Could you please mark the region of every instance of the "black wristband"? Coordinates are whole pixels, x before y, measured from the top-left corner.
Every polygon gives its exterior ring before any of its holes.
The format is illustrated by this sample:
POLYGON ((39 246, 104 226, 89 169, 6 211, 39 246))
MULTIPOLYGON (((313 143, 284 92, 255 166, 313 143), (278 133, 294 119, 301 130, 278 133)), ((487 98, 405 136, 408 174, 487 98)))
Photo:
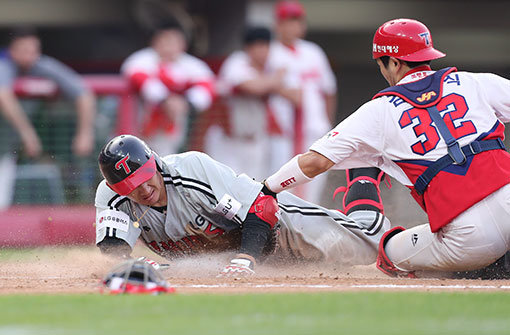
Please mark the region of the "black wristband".
POLYGON ((253 257, 257 260, 260 256, 268 240, 271 235, 271 229, 270 225, 259 218, 253 213, 248 213, 243 225, 242 231, 240 253, 247 254, 253 257))
POLYGON ((276 195, 278 194, 272 191, 266 186, 265 181, 263 183, 263 187, 261 191, 263 193, 266 195, 269 195, 276 199, 277 198, 276 195))

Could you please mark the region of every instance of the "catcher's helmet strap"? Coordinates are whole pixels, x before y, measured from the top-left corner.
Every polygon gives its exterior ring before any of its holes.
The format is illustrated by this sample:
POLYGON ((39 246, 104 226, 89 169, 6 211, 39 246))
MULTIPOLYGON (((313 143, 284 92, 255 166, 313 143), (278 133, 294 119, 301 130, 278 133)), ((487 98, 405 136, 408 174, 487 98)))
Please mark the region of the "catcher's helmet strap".
POLYGON ((157 170, 154 154, 150 159, 139 168, 130 175, 123 180, 114 184, 106 183, 112 190, 121 195, 127 195, 131 193, 135 189, 143 183, 153 177, 157 170))

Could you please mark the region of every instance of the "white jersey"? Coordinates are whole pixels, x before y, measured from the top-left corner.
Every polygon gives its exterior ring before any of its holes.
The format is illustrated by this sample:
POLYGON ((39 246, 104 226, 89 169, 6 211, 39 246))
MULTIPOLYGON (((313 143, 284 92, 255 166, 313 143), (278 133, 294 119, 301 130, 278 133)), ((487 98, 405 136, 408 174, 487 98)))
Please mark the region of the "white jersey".
POLYGON ((215 159, 227 165, 238 173, 244 173, 256 179, 261 180, 269 174, 268 163, 269 158, 268 149, 268 124, 267 97, 245 94, 239 91, 238 86, 246 82, 257 78, 264 74, 252 66, 248 55, 243 51, 236 51, 225 60, 220 69, 218 77, 218 92, 225 100, 228 110, 229 122, 225 123, 230 126, 226 132, 218 126, 210 127, 206 136, 204 149, 215 159))
POLYGON ((225 97, 229 108, 230 128, 232 136, 242 139, 251 139, 261 136, 267 136, 267 105, 264 97, 244 94, 237 91, 236 88, 243 83, 252 80, 257 79, 261 74, 258 70, 251 65, 248 55, 243 51, 236 51, 229 56, 224 62, 221 67, 218 76, 218 90, 219 94, 225 97))
MULTIPOLYGON (((97 188, 95 204, 97 209, 96 222, 96 242, 100 242, 107 236, 117 237, 126 241, 132 247, 139 236, 151 250, 164 257, 172 258, 196 253, 231 250, 235 251, 239 249, 241 228, 249 209, 261 190, 262 184, 251 179, 245 175, 237 175, 228 167, 199 152, 188 153, 166 156, 163 160, 163 176, 167 192, 168 203, 166 209, 162 212, 150 207, 140 205, 112 191, 103 180, 97 188), (120 211, 128 219, 126 225, 121 226, 117 224, 105 225, 106 216, 120 211)), ((275 252, 282 256, 302 260, 329 260, 344 264, 369 264, 375 261, 378 242, 383 234, 389 227, 389 221, 379 213, 367 211, 354 212, 349 217, 336 210, 330 210, 311 204, 286 192, 277 195, 281 211, 280 228, 266 247, 274 246, 275 252)))
MULTIPOLYGON (((327 134, 312 145, 310 149, 323 155, 335 163, 334 169, 344 169, 367 166, 376 166, 410 188, 431 162, 447 155, 447 146, 424 108, 416 108, 396 95, 379 97, 366 103, 327 134)), ((460 72, 451 72, 443 79, 442 98, 436 107, 453 135, 462 147, 475 140, 504 138, 504 127, 502 123, 510 121, 510 81, 492 74, 460 72)), ((438 174, 430 184, 424 195, 425 203, 421 204, 427 212, 433 231, 447 223, 457 215, 481 199, 509 182, 510 158, 504 150, 494 150, 481 153, 471 158, 466 166, 452 166, 438 174), (451 218, 445 213, 452 213, 451 218)), ((399 85, 419 80, 434 73, 428 70, 411 72, 400 81, 399 85)))
POLYGON ((151 82, 153 90, 160 87, 153 83, 158 82, 164 86, 168 90, 164 92, 167 96, 173 93, 185 95, 188 100, 200 111, 209 108, 213 100, 214 94, 213 85, 214 79, 214 75, 205 62, 187 53, 183 53, 176 61, 165 63, 161 61, 159 56, 153 48, 145 48, 135 52, 126 59, 121 67, 121 73, 129 79, 143 93, 151 87, 144 88, 144 84, 151 82))
MULTIPOLYGON (((303 40, 297 40, 293 48, 287 47, 277 40, 271 43, 268 61, 268 67, 272 72, 281 69, 286 69, 285 79, 286 87, 302 89, 302 104, 301 108, 303 133, 305 137, 305 144, 317 139, 325 133, 331 126, 327 112, 324 95, 332 95, 336 93, 336 81, 324 51, 315 43, 303 40)), ((296 109, 289 101, 279 96, 275 96, 270 98, 270 106, 279 122, 280 128, 286 133, 293 137, 296 109)))
MULTIPOLYGON (((362 166, 376 166, 405 185, 412 186, 411 181, 397 162, 408 160, 425 160, 434 161, 447 154, 446 144, 442 139, 437 141, 427 137, 427 130, 420 122, 419 117, 411 117, 410 123, 406 118, 413 106, 397 97, 382 96, 366 103, 323 137, 313 144, 310 149, 318 152, 335 162, 335 169, 345 169, 362 166), (420 147, 426 147, 425 152, 419 152, 415 143, 421 143, 420 147)), ((457 128, 469 128, 469 133, 458 139, 461 146, 467 144, 477 138, 482 133, 494 131, 499 121, 506 122, 510 121, 510 81, 492 74, 479 74, 464 72, 457 72, 449 75, 445 80, 443 97, 455 93, 463 98, 452 97, 452 102, 446 105, 445 112, 450 113, 457 128)), ((421 73, 405 76, 398 84, 410 82, 421 73)), ((423 71, 424 75, 431 75, 434 71, 423 71)))

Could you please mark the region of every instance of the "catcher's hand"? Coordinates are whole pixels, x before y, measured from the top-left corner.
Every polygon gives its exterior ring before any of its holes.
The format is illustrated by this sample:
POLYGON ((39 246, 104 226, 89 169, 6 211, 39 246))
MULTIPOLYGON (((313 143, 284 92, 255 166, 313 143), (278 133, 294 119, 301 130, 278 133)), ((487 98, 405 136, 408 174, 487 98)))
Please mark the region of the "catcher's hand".
POLYGON ((246 258, 236 258, 231 260, 230 264, 225 267, 220 273, 217 277, 231 278, 233 277, 237 278, 242 277, 247 277, 255 274, 253 269, 254 265, 254 261, 246 258))

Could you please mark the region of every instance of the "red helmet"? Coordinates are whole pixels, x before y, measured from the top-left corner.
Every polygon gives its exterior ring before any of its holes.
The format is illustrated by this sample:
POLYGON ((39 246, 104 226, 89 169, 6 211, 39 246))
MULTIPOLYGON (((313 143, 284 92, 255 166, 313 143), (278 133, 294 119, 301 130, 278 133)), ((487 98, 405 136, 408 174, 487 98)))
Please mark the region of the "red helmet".
POLYGON ((292 18, 301 18, 305 16, 305 10, 301 3, 297 1, 291 0, 284 0, 280 1, 276 4, 275 11, 276 17, 280 20, 292 18))
POLYGON ((433 48, 432 38, 429 30, 424 24, 418 21, 410 19, 396 19, 384 23, 375 33, 373 41, 373 60, 383 56, 390 56, 401 60, 413 62, 418 62, 436 59, 446 56, 445 54, 433 48))

